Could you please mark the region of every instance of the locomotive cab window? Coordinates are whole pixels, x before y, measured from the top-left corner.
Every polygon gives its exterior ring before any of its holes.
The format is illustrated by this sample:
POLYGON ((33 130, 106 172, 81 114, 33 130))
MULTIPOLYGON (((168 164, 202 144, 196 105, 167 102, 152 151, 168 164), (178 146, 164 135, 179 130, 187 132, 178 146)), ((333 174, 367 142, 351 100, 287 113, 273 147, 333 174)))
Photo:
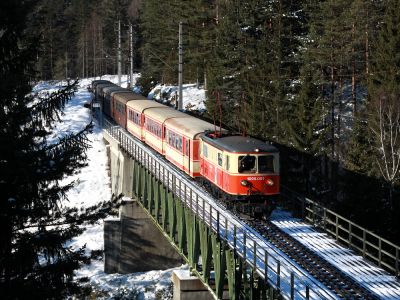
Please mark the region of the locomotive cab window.
POLYGON ((256 171, 256 157, 254 156, 247 155, 245 156, 239 156, 238 160, 239 164, 238 171, 240 173, 255 173, 256 171))
POLYGON ((269 172, 273 173, 274 171, 274 163, 273 165, 274 160, 274 156, 272 155, 267 155, 263 156, 259 156, 258 159, 258 172, 261 173, 269 173, 269 172))

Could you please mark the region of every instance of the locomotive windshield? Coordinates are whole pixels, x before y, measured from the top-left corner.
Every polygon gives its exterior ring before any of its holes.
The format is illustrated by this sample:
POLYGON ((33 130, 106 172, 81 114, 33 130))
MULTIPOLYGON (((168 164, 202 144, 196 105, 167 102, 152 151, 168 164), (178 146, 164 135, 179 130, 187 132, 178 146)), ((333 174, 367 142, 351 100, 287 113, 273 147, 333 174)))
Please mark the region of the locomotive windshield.
POLYGON ((271 155, 263 155, 259 156, 247 155, 245 156, 239 156, 238 161, 238 172, 241 173, 270 173, 274 172, 274 163, 273 165, 274 157, 271 155))
POLYGON ((271 155, 267 155, 263 156, 258 156, 258 172, 261 173, 265 173, 274 172, 274 163, 273 165, 274 157, 271 155))
POLYGON ((245 156, 239 156, 239 165, 238 172, 241 173, 255 173, 256 171, 256 157, 254 156, 247 155, 245 156))

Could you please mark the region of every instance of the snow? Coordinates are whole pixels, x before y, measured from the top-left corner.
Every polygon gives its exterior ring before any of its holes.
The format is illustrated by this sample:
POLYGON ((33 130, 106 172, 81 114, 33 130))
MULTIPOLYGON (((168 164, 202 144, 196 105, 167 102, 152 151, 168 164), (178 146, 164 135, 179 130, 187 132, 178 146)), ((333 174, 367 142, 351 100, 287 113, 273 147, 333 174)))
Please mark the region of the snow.
MULTIPOLYGON (((205 90, 203 89, 197 88, 196 84, 184 84, 182 90, 183 106, 183 110, 204 111, 206 110, 204 102, 205 96, 205 90)), ((174 106, 175 104, 175 99, 177 99, 178 91, 178 86, 163 85, 159 84, 151 90, 148 96, 149 99, 153 99, 161 102, 167 104, 174 106)))
POLYGON ((287 211, 275 210, 271 217, 274 224, 329 262, 350 276, 381 299, 390 300, 400 299, 400 282, 393 276, 355 253, 354 251, 342 246, 327 234, 318 231, 313 227, 297 218, 293 218, 287 211))
MULTIPOLYGON (((116 75, 104 75, 100 76, 89 78, 82 79, 80 85, 86 87, 88 87, 94 79, 95 80, 108 80, 116 84, 118 84, 118 76, 116 75)), ((129 76, 127 75, 122 75, 121 78, 121 87, 127 88, 128 86, 129 80, 129 76)), ((137 79, 140 77, 140 73, 134 73, 133 76, 133 84, 136 84, 137 79)))
POLYGON ((102 261, 95 261, 95 262, 77 271, 77 277, 85 277, 90 278, 90 283, 93 289, 97 291, 96 299, 121 299, 123 295, 127 299, 158 299, 172 298, 171 281, 172 272, 175 270, 183 270, 187 268, 185 265, 180 268, 176 268, 164 270, 157 270, 146 272, 141 272, 129 274, 106 274, 102 271, 103 263, 102 261))
MULTIPOLYGON (((67 104, 61 117, 61 122, 57 122, 47 142, 51 143, 68 134, 81 131, 92 119, 95 125, 92 133, 87 136, 91 142, 91 148, 87 151, 88 165, 78 173, 63 179, 62 185, 74 181, 75 185, 67 194, 68 201, 62 202, 63 206, 83 209, 111 199, 111 184, 108 172, 106 149, 103 139, 102 132, 95 120, 93 120, 89 109, 85 108, 84 104, 92 101, 92 94, 88 92, 87 88, 96 77, 80 80, 78 91, 75 95, 67 104)), ((175 269, 186 269, 186 265, 179 268, 164 270, 156 270, 148 272, 127 274, 107 274, 103 273, 104 264, 102 254, 92 258, 92 264, 86 265, 76 271, 76 280, 87 278, 94 291, 96 299, 112 299, 124 297, 140 299, 172 298, 170 289, 172 273, 175 269)), ((86 230, 80 235, 71 240, 68 246, 75 248, 85 246, 86 255, 91 256, 93 251, 104 251, 103 228, 104 220, 100 220, 97 224, 86 226, 86 230)), ((57 81, 39 82, 34 88, 33 92, 43 95, 59 90, 66 82, 57 81)), ((117 76, 108 75, 100 77, 116 83, 118 80, 117 76)), ((126 74, 122 79, 122 86, 126 86, 128 81, 126 74)), ((135 81, 141 74, 135 74, 135 81)))

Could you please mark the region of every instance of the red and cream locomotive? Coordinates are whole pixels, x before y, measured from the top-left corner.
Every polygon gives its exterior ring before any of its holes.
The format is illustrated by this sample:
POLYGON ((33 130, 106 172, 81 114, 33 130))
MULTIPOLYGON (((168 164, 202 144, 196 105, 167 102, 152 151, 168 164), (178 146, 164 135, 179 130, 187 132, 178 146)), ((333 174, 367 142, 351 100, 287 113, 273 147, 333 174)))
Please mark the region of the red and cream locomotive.
POLYGON ((103 113, 140 140, 164 156, 169 161, 191 177, 207 182, 214 193, 222 197, 228 205, 237 207, 249 214, 261 216, 270 214, 274 207, 276 198, 279 194, 279 153, 275 147, 253 138, 230 134, 226 131, 221 129, 216 130, 214 125, 154 101, 148 100, 142 96, 121 88, 112 83, 101 80, 94 80, 91 85, 103 113))

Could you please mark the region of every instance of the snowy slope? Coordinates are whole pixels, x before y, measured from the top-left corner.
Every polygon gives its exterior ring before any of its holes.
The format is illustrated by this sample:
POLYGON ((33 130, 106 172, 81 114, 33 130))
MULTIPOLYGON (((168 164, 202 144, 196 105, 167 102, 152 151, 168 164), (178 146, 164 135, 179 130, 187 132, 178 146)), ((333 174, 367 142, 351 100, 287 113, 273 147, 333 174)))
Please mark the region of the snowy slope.
MULTIPOLYGON (((182 89, 183 107, 184 110, 201 111, 205 111, 205 106, 204 102, 205 98, 205 90, 197 88, 195 84, 184 84, 182 89)), ((153 99, 161 102, 167 105, 175 106, 177 98, 178 90, 178 86, 162 85, 158 84, 157 86, 153 88, 150 92, 148 96, 149 99, 153 99)))
MULTIPOLYGON (((125 275, 104 273, 102 255, 92 260, 92 263, 84 267, 76 272, 76 279, 87 277, 94 290, 94 298, 99 299, 114 299, 124 297, 132 299, 162 299, 171 298, 171 277, 174 269, 162 271, 157 270, 149 272, 129 274, 125 275)), ((65 178, 64 183, 73 181, 77 183, 68 193, 68 201, 63 203, 64 206, 83 208, 94 205, 102 201, 108 201, 111 197, 110 179, 108 173, 106 150, 102 135, 102 131, 93 119, 95 126, 93 132, 88 136, 92 143, 92 148, 88 150, 88 166, 84 167, 78 174, 65 178)), ((49 140, 56 139, 72 132, 77 132, 85 127, 92 119, 90 110, 84 107, 84 104, 90 102, 93 96, 86 90, 94 78, 80 80, 79 89, 75 95, 66 106, 62 118, 62 122, 57 123, 49 140)), ((93 251, 103 250, 104 243, 103 238, 103 219, 97 224, 88 226, 83 234, 73 239, 68 246, 79 247, 86 245, 86 252, 89 257, 93 251)), ((60 88, 66 82, 42 82, 35 86, 34 91, 42 93, 51 92, 60 88)), ((101 78, 117 82, 117 76, 104 76, 101 78)), ((127 77, 122 76, 122 82, 126 87, 127 77)), ((186 265, 178 269, 185 269, 186 265)))

